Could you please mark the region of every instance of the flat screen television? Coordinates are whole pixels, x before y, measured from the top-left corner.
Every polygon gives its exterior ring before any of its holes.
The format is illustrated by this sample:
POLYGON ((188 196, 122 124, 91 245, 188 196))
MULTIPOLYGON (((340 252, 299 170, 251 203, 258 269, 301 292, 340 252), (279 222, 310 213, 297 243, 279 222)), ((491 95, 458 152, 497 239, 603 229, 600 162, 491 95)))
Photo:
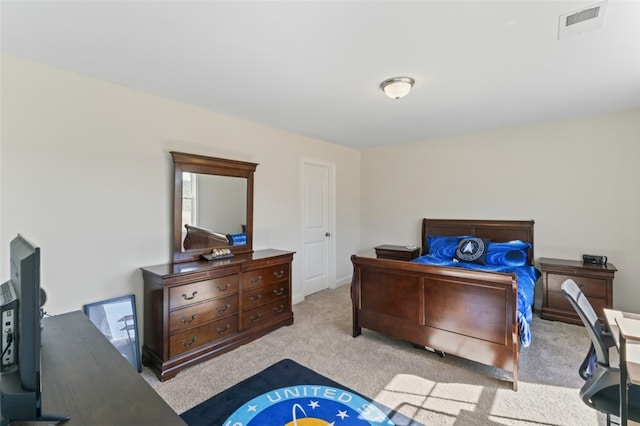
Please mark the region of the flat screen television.
MULTIPOLYGON (((21 235, 17 235, 10 243, 10 279, 8 283, 13 289, 12 295, 15 300, 3 306, 3 310, 11 308, 13 320, 10 327, 3 328, 5 333, 10 332, 11 336, 2 340, 4 344, 10 342, 14 351, 13 364, 5 367, 0 376, 2 426, 13 420, 32 421, 67 421, 69 417, 42 414, 41 386, 41 366, 40 357, 41 351, 42 307, 47 297, 40 284, 40 248, 21 235)), ((3 311, 3 322, 5 316, 3 311)))

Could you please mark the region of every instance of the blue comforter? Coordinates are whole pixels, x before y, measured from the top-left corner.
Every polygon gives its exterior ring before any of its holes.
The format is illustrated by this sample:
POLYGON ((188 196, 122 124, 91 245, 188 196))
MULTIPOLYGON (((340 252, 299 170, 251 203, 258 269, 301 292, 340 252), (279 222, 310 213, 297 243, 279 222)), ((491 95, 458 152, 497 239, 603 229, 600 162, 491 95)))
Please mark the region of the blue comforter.
POLYGON ((541 274, 535 267, 527 265, 521 266, 491 265, 485 265, 467 262, 461 262, 454 259, 445 259, 428 254, 412 260, 411 262, 442 266, 462 268, 485 271, 504 273, 516 273, 517 279, 517 318, 519 329, 520 339, 523 346, 529 346, 531 341, 530 326, 532 319, 532 307, 534 300, 534 292, 535 284, 541 274))
POLYGON ((246 233, 241 233, 237 234, 227 234, 227 240, 228 238, 230 244, 235 246, 238 245, 245 245, 246 243, 246 233))

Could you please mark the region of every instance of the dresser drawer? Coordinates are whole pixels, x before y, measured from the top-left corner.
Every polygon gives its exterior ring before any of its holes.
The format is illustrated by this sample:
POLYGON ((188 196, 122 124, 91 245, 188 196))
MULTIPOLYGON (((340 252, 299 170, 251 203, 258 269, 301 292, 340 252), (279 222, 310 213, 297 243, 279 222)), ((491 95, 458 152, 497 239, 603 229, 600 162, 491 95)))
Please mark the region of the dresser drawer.
POLYGON ((169 289, 169 309, 171 310, 196 303, 202 302, 210 299, 227 296, 238 292, 238 275, 229 275, 222 277, 174 287, 169 289))
POLYGON ((189 328, 195 327, 210 321, 218 319, 238 313, 238 295, 237 294, 190 306, 170 312, 169 317, 169 326, 170 334, 174 334, 189 328))
POLYGON ((232 316, 226 318, 178 333, 171 336, 169 340, 169 355, 172 357, 184 352, 191 350, 225 337, 230 336, 236 333, 238 329, 238 321, 236 316, 232 316))
POLYGON ((247 291, 262 285, 268 285, 275 282, 289 279, 289 263, 284 263, 260 269, 246 271, 242 273, 242 285, 243 291, 247 291))
POLYGON ((285 297, 289 298, 289 287, 288 282, 282 282, 264 286, 260 286, 253 290, 243 292, 242 299, 242 309, 245 310, 254 308, 271 302, 277 299, 285 297))
POLYGON ((607 285, 607 281, 604 279, 571 275, 565 275, 552 273, 548 273, 547 279, 548 281, 548 290, 560 292, 561 290, 561 286, 565 280, 570 279, 574 280, 583 293, 588 296, 606 298, 607 285))
POLYGON ((231 267, 227 267, 197 272, 193 272, 170 277, 163 279, 163 285, 187 284, 229 275, 236 274, 241 270, 238 266, 233 266, 231 267))
POLYGON ((289 299, 280 299, 268 304, 243 312, 242 317, 242 324, 244 330, 261 325, 269 321, 278 316, 290 314, 291 310, 289 302, 289 299))

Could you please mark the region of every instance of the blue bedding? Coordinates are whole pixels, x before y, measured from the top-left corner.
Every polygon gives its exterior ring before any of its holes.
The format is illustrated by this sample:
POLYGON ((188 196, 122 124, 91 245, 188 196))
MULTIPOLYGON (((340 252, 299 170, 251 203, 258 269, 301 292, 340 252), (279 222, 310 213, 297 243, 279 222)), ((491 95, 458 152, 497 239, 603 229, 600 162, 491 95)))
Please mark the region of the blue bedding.
POLYGON ((238 245, 245 245, 246 243, 246 233, 240 233, 238 234, 227 234, 227 238, 230 244, 235 246, 238 245))
POLYGON ((427 254, 412 260, 412 262, 432 265, 462 268, 492 272, 507 273, 516 273, 518 286, 517 293, 517 318, 521 343, 525 347, 529 346, 531 341, 530 326, 532 319, 532 307, 534 300, 534 292, 535 284, 541 274, 535 267, 527 265, 517 266, 513 266, 513 262, 505 262, 511 264, 480 264, 468 262, 463 262, 447 257, 440 257, 436 255, 427 254))

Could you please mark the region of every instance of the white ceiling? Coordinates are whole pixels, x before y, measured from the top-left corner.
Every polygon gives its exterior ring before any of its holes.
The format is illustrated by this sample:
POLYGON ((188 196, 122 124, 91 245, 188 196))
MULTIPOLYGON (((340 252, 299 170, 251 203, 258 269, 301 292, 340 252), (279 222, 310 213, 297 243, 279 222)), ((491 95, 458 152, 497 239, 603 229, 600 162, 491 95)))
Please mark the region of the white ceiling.
POLYGON ((602 28, 558 41, 558 16, 598 3, 594 1, 350 1, 303 2, 239 1, 69 1, 1 1, 1 53, 95 77, 218 112, 357 149, 425 140, 468 132, 611 112, 640 107, 640 0, 609 0, 602 28), (384 97, 378 83, 393 76, 410 76, 417 81, 411 94, 400 101, 384 97))

